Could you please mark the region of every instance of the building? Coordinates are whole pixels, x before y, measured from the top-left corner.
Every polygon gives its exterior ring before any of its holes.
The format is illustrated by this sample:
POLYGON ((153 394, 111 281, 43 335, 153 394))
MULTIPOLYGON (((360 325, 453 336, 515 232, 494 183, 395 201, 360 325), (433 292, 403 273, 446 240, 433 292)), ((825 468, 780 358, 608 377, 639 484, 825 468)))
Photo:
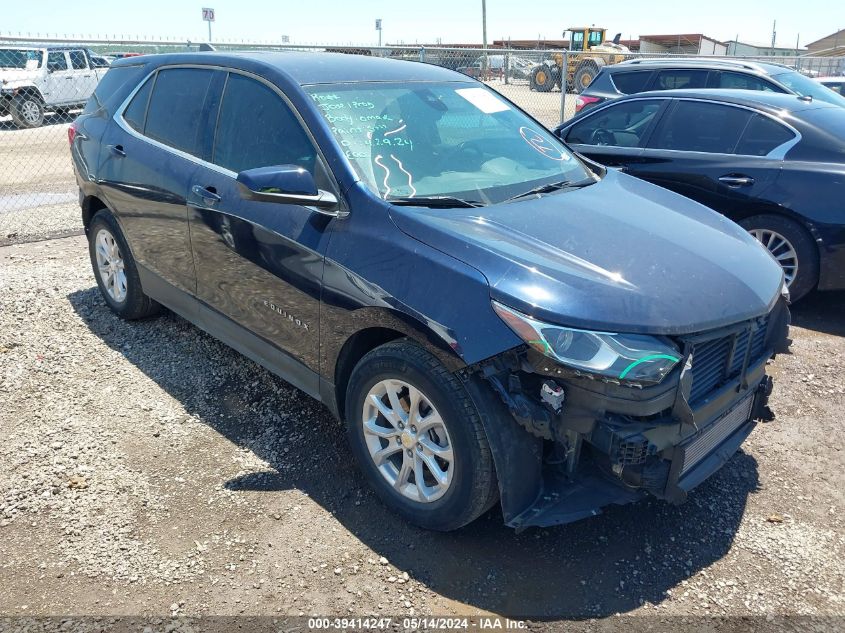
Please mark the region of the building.
POLYGON ((723 56, 727 54, 727 45, 720 41, 702 34, 669 34, 665 35, 640 35, 640 41, 639 52, 647 54, 663 53, 670 54, 699 55, 716 55, 723 56))
POLYGON ((746 57, 761 57, 765 56, 788 57, 805 54, 808 50, 805 48, 783 47, 777 46, 773 47, 769 44, 763 44, 744 42, 736 40, 732 40, 725 43, 727 46, 727 55, 731 56, 746 57))
POLYGON ((808 54, 815 55, 823 53, 827 55, 845 55, 845 28, 825 37, 810 43, 807 46, 808 54))

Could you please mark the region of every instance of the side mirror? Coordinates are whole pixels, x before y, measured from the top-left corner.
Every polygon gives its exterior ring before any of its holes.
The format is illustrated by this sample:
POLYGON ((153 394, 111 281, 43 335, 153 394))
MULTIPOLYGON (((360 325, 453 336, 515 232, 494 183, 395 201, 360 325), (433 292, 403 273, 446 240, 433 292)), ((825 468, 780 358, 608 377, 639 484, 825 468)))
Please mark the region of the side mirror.
POLYGON ((314 207, 319 210, 331 210, 337 207, 338 201, 335 195, 327 191, 319 190, 312 174, 303 168, 295 165, 278 165, 251 169, 240 172, 236 178, 241 190, 241 194, 245 199, 286 204, 294 204, 314 207))

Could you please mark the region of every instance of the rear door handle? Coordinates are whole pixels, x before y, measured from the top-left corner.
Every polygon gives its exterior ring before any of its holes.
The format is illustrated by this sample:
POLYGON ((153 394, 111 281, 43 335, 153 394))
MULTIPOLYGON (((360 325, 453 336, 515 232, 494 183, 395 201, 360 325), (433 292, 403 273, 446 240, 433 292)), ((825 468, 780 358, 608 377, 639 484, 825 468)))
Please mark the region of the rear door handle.
POLYGON ((754 184, 754 179, 750 177, 741 175, 729 175, 725 175, 718 178, 719 181, 731 187, 737 187, 746 186, 754 184))
POLYGON ((214 191, 212 187, 203 187, 199 185, 193 185, 191 190, 196 195, 202 199, 206 204, 213 204, 220 201, 223 198, 214 191))
POLYGON ((125 157, 126 153, 121 145, 108 145, 108 149, 109 149, 111 153, 119 157, 125 157))

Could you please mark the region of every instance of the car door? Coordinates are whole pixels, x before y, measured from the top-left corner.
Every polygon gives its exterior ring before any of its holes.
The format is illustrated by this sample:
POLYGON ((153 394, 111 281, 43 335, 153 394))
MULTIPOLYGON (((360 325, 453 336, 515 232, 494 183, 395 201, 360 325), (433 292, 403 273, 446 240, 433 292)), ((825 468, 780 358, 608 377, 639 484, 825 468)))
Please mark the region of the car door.
POLYGON ((186 195, 210 138, 204 132, 210 128, 208 99, 215 76, 223 76, 219 71, 200 68, 164 68, 150 76, 129 96, 125 109, 120 108, 103 136, 99 174, 102 189, 109 206, 117 215, 137 262, 158 279, 181 291, 193 294, 196 290, 196 280, 189 236, 186 195))
POLYGON ((236 180, 237 173, 249 169, 278 165, 296 165, 313 173, 319 187, 336 191, 324 163, 296 112, 277 88, 258 79, 232 71, 228 75, 222 93, 212 151, 207 164, 196 170, 188 196, 192 244, 197 273, 197 294, 212 310, 275 346, 279 352, 271 362, 280 366, 290 382, 312 394, 317 391, 321 277, 332 218, 308 206, 245 199, 236 180))
POLYGON ((640 159, 643 143, 670 99, 652 98, 650 99, 633 99, 615 102, 584 116, 576 123, 564 131, 563 138, 575 151, 603 165, 623 171, 629 171, 640 159))
POLYGON ((65 51, 49 51, 47 55, 47 72, 44 83, 43 95, 47 106, 60 105, 76 102, 76 88, 74 82, 74 73, 70 68, 69 60, 65 51))
POLYGON ((772 155, 773 150, 795 138, 795 133, 771 117, 748 108, 729 104, 689 99, 679 99, 674 101, 653 130, 636 164, 628 171, 633 175, 677 192, 730 216, 744 212, 763 200, 764 193, 776 179, 781 168, 782 156, 772 155))
POLYGON ((75 101, 78 103, 84 103, 90 97, 97 85, 98 78, 95 71, 91 66, 87 55, 83 49, 67 51, 74 78, 73 82, 75 89, 75 101))

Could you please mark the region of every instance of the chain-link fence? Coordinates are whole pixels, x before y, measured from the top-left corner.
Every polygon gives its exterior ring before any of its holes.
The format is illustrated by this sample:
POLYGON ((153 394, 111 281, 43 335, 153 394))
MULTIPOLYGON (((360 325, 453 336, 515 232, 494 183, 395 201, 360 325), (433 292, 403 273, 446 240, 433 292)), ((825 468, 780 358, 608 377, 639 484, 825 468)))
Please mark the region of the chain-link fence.
MULTIPOLYGON (((113 59, 131 55, 204 49, 204 45, 164 40, 126 40, 121 38, 77 40, 19 40, 0 36, 0 77, 3 81, 0 96, 0 245, 81 231, 81 222, 76 187, 68 149, 67 126, 79 113, 113 59)), ((409 60, 442 66, 476 78, 493 88, 550 128, 575 115, 577 95, 604 65, 656 57, 624 53, 578 53, 559 50, 534 50, 389 46, 385 47, 273 45, 263 42, 214 42, 216 50, 266 49, 291 51, 336 52, 409 60)), ((842 75, 845 71, 845 57, 777 57, 776 62, 796 69, 809 76, 842 75)), ((664 88, 697 87, 677 78, 664 88)), ((757 58, 772 63, 775 58, 757 58)))

